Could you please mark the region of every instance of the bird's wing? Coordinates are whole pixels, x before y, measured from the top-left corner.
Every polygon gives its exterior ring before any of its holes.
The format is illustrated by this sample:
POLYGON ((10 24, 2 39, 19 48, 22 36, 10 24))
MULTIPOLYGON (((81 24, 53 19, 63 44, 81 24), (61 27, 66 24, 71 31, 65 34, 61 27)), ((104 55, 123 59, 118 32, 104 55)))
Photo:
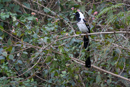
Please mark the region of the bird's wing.
POLYGON ((83 21, 84 21, 86 26, 87 26, 88 30, 88 33, 90 33, 90 27, 86 20, 84 18, 83 21))

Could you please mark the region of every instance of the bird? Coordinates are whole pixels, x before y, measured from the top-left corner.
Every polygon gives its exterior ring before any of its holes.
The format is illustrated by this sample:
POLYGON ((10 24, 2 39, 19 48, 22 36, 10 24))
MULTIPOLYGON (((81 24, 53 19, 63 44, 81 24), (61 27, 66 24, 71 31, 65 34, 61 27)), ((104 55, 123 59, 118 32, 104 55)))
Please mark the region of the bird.
MULTIPOLYGON (((86 21, 84 16, 82 12, 78 11, 77 12, 73 14, 75 15, 77 21, 77 25, 79 29, 82 33, 90 33, 90 27, 87 23, 87 21, 86 21)), ((85 63, 85 67, 90 68, 91 67, 91 63, 90 56, 89 54, 84 56, 86 57, 85 63)), ((84 43, 84 48, 86 49, 89 45, 89 36, 87 35, 85 35, 83 39, 84 43)), ((89 51, 89 48, 86 50, 89 51)))

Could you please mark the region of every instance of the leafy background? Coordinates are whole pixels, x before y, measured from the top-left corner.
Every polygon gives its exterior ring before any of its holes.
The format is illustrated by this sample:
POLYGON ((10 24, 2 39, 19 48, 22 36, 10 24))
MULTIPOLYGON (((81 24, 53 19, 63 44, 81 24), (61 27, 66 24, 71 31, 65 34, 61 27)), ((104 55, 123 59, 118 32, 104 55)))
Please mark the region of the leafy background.
POLYGON ((73 87, 130 87, 130 80, 126 80, 119 77, 118 76, 122 76, 126 78, 130 78, 130 43, 129 41, 130 37, 129 33, 130 15, 130 2, 126 0, 0 0, 0 65, 0 86, 7 87, 15 87, 19 86, 24 87, 58 87, 66 87, 64 86, 73 87), (87 53, 83 46, 82 36, 79 36, 81 33, 78 28, 73 14, 75 11, 80 9, 83 12, 91 29, 91 33, 102 32, 106 32, 106 34, 96 34, 90 36, 90 49, 92 65, 90 69, 85 68, 84 65, 85 58, 84 57, 87 53), (117 31, 126 31, 125 35, 121 33, 115 34, 109 34, 109 32, 115 32, 117 31), (109 74, 101 70, 100 69, 111 72, 112 74, 109 74), (97 69, 93 66, 97 66, 99 69, 97 69), (119 74, 117 76, 113 75, 114 74, 119 74), (93 13, 97 12, 97 14, 93 13))

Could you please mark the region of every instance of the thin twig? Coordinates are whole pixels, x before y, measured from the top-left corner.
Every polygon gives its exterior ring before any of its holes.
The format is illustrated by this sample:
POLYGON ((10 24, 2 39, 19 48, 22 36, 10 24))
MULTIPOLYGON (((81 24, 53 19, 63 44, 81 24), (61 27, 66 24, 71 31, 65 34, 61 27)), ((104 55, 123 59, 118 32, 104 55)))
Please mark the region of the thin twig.
POLYGON ((51 18, 56 18, 52 16, 39 11, 35 10, 31 8, 29 8, 22 4, 18 1, 17 0, 13 0, 13 1, 22 7, 23 7, 34 12, 44 16, 47 16, 51 18))

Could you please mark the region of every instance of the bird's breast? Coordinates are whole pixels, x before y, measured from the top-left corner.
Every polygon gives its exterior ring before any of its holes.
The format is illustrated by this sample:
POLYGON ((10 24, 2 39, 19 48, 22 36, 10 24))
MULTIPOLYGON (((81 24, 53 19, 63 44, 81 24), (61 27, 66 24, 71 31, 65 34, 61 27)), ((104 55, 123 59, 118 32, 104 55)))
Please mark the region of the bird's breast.
POLYGON ((79 28, 81 32, 88 32, 88 29, 85 23, 79 23, 81 22, 77 23, 77 25, 79 28))

